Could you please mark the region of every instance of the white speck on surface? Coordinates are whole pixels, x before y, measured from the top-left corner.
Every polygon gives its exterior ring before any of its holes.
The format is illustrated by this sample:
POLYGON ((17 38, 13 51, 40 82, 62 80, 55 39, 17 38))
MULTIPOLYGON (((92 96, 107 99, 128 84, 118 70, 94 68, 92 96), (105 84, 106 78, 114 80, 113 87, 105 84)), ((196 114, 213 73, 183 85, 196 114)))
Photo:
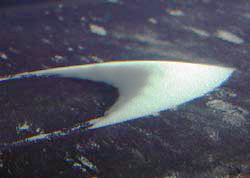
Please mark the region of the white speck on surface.
POLYGON ((210 35, 207 31, 193 27, 189 26, 190 27, 185 27, 186 29, 191 31, 196 34, 203 37, 209 37, 210 35))
POLYGON ((37 128, 36 131, 38 133, 42 132, 41 131, 41 128, 37 128))
POLYGON ((64 17, 62 16, 58 16, 58 20, 61 21, 65 20, 64 19, 64 17))
POLYGON ((45 25, 44 28, 44 30, 49 31, 51 30, 51 26, 47 25, 45 25))
POLYGON ((52 44, 52 43, 49 39, 43 38, 40 40, 45 44, 52 44))
POLYGON ((107 34, 107 30, 106 32, 105 28, 102 27, 94 24, 90 24, 89 28, 90 27, 91 32, 101 36, 106 36, 107 34))
POLYGON ((73 167, 77 167, 81 168, 83 166, 79 163, 75 163, 74 162, 73 167))
POLYGON ((54 57, 59 60, 63 59, 63 57, 58 55, 55 55, 54 57))
POLYGON ((46 15, 50 15, 51 14, 50 11, 46 10, 47 11, 44 11, 45 16, 46 15))
POLYGON ((236 35, 230 32, 223 30, 217 30, 217 32, 215 34, 216 37, 225 41, 232 42, 230 43, 240 44, 244 43, 244 40, 236 35))
POLYGON ((220 139, 219 131, 215 130, 211 128, 207 128, 204 130, 206 130, 209 136, 213 141, 218 142, 220 139))
POLYGON ((143 34, 135 34, 134 37, 135 39, 140 41, 143 42, 148 43, 154 45, 169 45, 170 43, 168 41, 160 40, 156 37, 152 36, 148 36, 143 34))
MULTIPOLYGON (((83 167, 85 166, 87 166, 78 162, 76 162, 71 166, 74 168, 80 169, 82 172, 86 172, 87 170, 83 167)), ((68 160, 68 162, 69 162, 69 161, 68 160)))
POLYGON ((62 9, 60 8, 63 8, 63 4, 59 4, 58 7, 58 8, 62 9))
POLYGON ((211 132, 209 136, 210 138, 216 141, 220 140, 219 139, 219 132, 217 132, 213 131, 215 132, 211 132))
POLYGON ((83 15, 80 19, 82 21, 86 21, 86 19, 83 15))
POLYGON ((94 142, 90 142, 90 145, 94 148, 99 149, 100 147, 100 145, 99 145, 93 141, 94 142))
POLYGON ((91 60, 92 59, 96 62, 100 63, 104 62, 104 60, 96 56, 91 56, 91 60))
POLYGON ((169 15, 176 16, 185 16, 185 14, 182 10, 174 9, 175 10, 171 9, 167 9, 166 11, 169 15))
POLYGON ((52 61, 58 62, 57 63, 62 61, 64 58, 65 57, 58 55, 54 55, 56 56, 52 57, 52 61))
POLYGON ((29 130, 30 128, 30 124, 29 126, 28 122, 25 121, 24 123, 19 123, 17 127, 16 126, 16 130, 20 131, 29 130))
POLYGON ((75 50, 71 47, 68 47, 68 51, 72 52, 73 51, 75 50))
POLYGON ((149 22, 153 24, 157 24, 157 20, 154 18, 152 17, 148 19, 149 22))
POLYGON ((81 165, 84 165, 90 168, 91 169, 96 169, 96 166, 95 166, 86 158, 82 156, 79 158, 78 157, 79 161, 83 164, 81 165))
POLYGON ((223 115, 222 120, 234 126, 236 126, 240 127, 246 120, 245 116, 249 114, 248 111, 247 111, 242 108, 238 106, 233 105, 230 103, 222 101, 224 100, 215 99, 214 100, 208 101, 206 104, 208 107, 215 111, 221 112, 223 115))
POLYGON ((0 53, 0 58, 4 59, 4 60, 8 59, 8 57, 5 53, 1 52, 0 53))

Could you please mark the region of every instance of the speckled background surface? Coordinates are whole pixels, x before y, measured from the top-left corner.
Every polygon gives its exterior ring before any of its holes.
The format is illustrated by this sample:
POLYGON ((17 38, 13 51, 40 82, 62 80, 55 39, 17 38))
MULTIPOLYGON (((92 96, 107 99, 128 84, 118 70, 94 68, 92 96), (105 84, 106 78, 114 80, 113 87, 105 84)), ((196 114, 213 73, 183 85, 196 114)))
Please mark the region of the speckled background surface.
POLYGON ((1 177, 93 177, 108 178, 112 177, 131 178, 143 177, 147 178, 182 177, 250 177, 250 94, 249 89, 250 61, 250 2, 246 0, 189 0, 185 1, 165 0, 146 1, 142 0, 56 1, 37 1, 33 3, 24 0, 17 3, 13 1, 2 1, 0 8, 0 76, 5 76, 16 73, 61 66, 92 63, 114 60, 170 60, 187 61, 236 67, 237 71, 230 80, 218 89, 202 98, 185 104, 174 110, 161 112, 159 116, 141 119, 108 127, 32 143, 26 143, 12 147, 4 147, 3 143, 8 143, 40 133, 69 128, 77 123, 103 114, 117 99, 118 94, 116 89, 103 83, 55 78, 38 78, 0 83, 0 173, 1 177))

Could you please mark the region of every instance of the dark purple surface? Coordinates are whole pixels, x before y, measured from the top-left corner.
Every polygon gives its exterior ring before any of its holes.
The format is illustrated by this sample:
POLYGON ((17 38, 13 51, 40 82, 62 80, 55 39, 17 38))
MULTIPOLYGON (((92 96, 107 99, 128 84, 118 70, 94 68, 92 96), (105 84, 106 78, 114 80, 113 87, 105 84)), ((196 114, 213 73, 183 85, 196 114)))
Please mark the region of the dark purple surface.
MULTIPOLYGON (((237 71, 231 79, 223 86, 211 94, 181 106, 174 110, 162 112, 155 118, 150 117, 95 130, 73 134, 69 136, 6 148, 1 147, 0 156, 0 176, 5 177, 111 177, 156 178, 169 176, 184 177, 204 177, 250 175, 250 121, 249 117, 250 99, 249 87, 250 67, 249 57, 250 3, 244 0, 234 1, 195 0, 183 1, 141 1, 127 0, 114 2, 108 1, 75 1, 49 1, 41 3, 1 6, 0 13, 0 76, 53 67, 116 60, 173 60, 215 64, 236 67, 237 71), (229 31, 244 39, 244 44, 237 44, 217 38, 215 34, 218 29, 229 31), (108 34, 104 36, 93 33, 89 27, 91 23, 105 28, 108 34), (207 37, 198 35, 186 28, 190 26, 207 31, 211 35, 207 37), (169 15, 168 10, 181 9, 186 15, 178 16, 169 15), (81 156, 87 159, 95 166, 89 166, 80 160, 81 156), (158 23, 151 23, 149 18, 154 18, 158 23)), ((53 78, 41 78, 0 83, 0 143, 12 142, 21 138, 34 135, 38 127, 46 132, 70 127, 80 120, 86 120, 102 114, 117 98, 117 91, 113 88, 102 83, 53 78), (19 123, 25 121, 32 123, 31 130, 18 132, 15 130, 19 123)))

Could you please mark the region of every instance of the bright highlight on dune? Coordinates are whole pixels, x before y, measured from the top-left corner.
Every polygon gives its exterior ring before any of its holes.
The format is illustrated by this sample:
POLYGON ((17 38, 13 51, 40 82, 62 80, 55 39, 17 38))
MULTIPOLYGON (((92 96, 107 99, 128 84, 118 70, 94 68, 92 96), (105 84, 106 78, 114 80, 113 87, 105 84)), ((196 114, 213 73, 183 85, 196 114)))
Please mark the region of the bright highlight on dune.
POLYGON ((0 79, 0 82, 6 80, 28 78, 26 77, 47 76, 53 76, 91 80, 93 81, 104 82, 118 88, 119 92, 118 100, 115 103, 102 117, 95 119, 89 121, 89 129, 92 129, 106 126, 130 120, 147 116, 157 112, 173 108, 179 105, 199 97, 213 90, 227 80, 234 71, 234 69, 232 68, 209 65, 189 63, 169 61, 116 61, 112 62, 108 62, 95 64, 73 66, 49 69, 19 74, 8 78, 4 78, 0 79))

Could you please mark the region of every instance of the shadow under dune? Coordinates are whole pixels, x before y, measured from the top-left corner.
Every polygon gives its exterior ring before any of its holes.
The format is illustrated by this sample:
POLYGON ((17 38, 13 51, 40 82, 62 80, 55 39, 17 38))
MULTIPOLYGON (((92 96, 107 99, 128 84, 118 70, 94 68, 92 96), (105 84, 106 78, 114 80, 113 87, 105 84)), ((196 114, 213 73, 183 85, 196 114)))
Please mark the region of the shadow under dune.
POLYGON ((33 78, 18 80, 7 81, 0 84, 0 101, 1 105, 0 118, 0 138, 1 142, 10 142, 25 138, 25 137, 35 135, 43 132, 47 133, 52 131, 70 128, 79 123, 97 117, 102 116, 107 109, 112 106, 118 97, 118 90, 112 86, 99 82, 94 82, 86 80, 80 80, 64 78, 50 77, 41 77, 37 78, 33 78))

